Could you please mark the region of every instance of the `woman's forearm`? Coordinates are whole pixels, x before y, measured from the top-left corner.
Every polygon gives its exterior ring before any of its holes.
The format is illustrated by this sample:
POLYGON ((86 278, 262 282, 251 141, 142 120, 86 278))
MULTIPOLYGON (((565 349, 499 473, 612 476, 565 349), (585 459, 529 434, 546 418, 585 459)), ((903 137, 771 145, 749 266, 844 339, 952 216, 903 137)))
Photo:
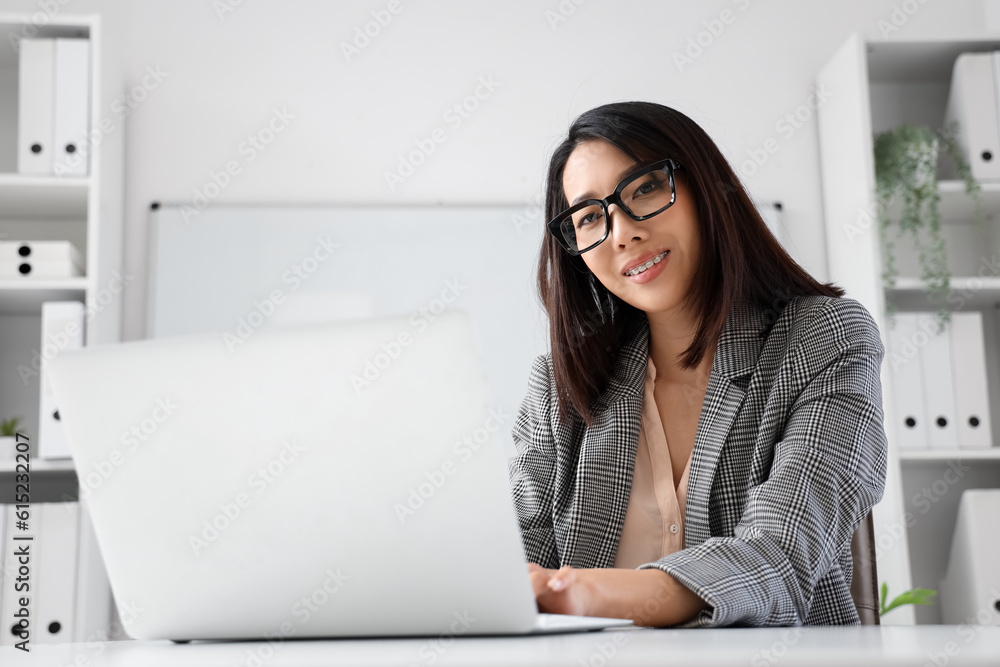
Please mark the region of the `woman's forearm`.
POLYGON ((590 597, 592 608, 588 615, 631 619, 638 626, 663 627, 686 622, 709 606, 706 602, 667 573, 657 569, 631 570, 627 569, 608 568, 591 570, 590 585, 590 597))

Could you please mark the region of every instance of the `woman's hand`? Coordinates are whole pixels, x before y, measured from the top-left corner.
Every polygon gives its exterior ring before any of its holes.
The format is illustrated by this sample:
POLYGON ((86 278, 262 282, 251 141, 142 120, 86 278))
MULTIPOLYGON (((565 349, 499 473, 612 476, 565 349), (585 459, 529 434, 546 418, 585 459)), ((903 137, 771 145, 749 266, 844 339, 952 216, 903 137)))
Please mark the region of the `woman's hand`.
POLYGON ((656 569, 635 570, 611 568, 581 569, 565 566, 557 570, 544 568, 534 563, 528 563, 528 570, 539 612, 630 619, 638 626, 665 627, 687 621, 708 607, 705 601, 663 571, 656 569))
POLYGON ((565 566, 557 570, 544 568, 534 563, 528 563, 528 570, 539 611, 545 613, 576 615, 594 615, 591 593, 588 589, 588 571, 565 566))

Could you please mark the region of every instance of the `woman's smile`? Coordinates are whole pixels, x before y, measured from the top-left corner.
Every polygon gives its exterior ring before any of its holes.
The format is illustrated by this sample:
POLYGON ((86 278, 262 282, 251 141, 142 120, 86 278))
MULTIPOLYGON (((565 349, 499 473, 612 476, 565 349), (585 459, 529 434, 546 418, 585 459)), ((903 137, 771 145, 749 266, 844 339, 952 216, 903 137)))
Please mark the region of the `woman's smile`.
POLYGON ((637 264, 630 262, 631 268, 624 273, 625 277, 637 284, 643 284, 652 280, 660 274, 666 265, 670 251, 666 250, 649 259, 644 260, 640 260, 637 264))

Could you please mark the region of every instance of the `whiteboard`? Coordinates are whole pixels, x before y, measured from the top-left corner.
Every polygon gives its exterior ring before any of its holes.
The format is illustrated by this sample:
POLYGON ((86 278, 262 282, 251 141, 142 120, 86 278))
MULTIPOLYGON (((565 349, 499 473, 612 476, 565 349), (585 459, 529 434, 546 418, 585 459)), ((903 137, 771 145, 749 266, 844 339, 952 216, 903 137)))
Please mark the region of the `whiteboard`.
POLYGON ((535 281, 538 254, 543 232, 540 216, 520 207, 231 206, 210 207, 193 213, 190 206, 170 205, 150 211, 150 276, 147 321, 148 338, 220 332, 235 347, 245 336, 266 328, 387 315, 406 315, 416 334, 432 325, 433 319, 447 308, 467 311, 476 325, 493 403, 508 417, 502 427, 506 457, 515 454, 509 433, 526 390, 533 357, 547 351, 547 319, 536 294, 535 281))

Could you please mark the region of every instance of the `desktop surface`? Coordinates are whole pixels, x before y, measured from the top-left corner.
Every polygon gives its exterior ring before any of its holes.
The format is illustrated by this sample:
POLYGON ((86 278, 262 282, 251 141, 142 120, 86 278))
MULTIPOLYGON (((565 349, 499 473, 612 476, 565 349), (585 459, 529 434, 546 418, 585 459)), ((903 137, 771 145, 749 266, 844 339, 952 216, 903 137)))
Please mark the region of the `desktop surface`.
POLYGON ((1000 626, 880 626, 848 627, 825 626, 764 628, 677 629, 630 628, 561 635, 511 637, 442 637, 394 639, 336 639, 290 640, 282 642, 253 641, 172 643, 168 641, 130 641, 31 646, 30 655, 9 647, 0 648, 0 664, 9 667, 44 665, 66 665, 152 667, 194 664, 201 666, 311 666, 326 665, 389 666, 457 665, 597 667, 639 665, 746 665, 764 667, 779 665, 817 667, 884 665, 950 666, 969 665, 1000 667, 1000 626))

